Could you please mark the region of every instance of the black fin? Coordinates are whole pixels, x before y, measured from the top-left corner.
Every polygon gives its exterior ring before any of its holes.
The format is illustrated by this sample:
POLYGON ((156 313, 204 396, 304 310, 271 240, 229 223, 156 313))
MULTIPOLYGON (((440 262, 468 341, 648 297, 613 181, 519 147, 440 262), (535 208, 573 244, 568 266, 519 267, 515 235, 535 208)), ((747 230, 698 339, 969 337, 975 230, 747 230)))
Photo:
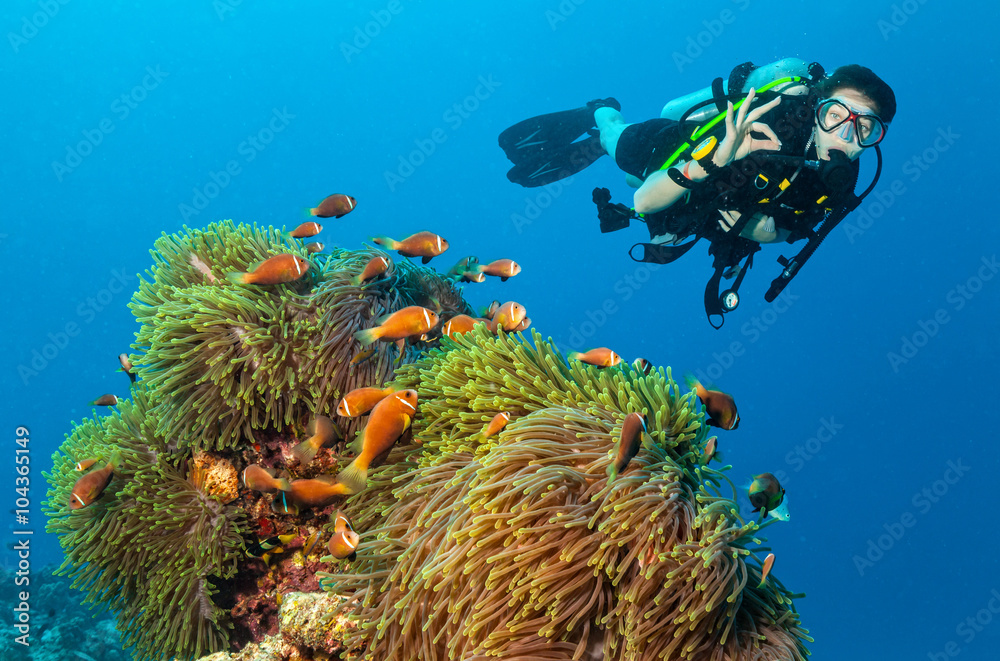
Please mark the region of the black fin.
POLYGON ((537 116, 515 124, 501 133, 498 142, 508 158, 515 165, 507 174, 509 180, 526 187, 542 186, 575 174, 588 166, 604 154, 594 122, 594 112, 601 107, 612 107, 620 111, 620 104, 612 98, 595 100, 580 108, 537 116))

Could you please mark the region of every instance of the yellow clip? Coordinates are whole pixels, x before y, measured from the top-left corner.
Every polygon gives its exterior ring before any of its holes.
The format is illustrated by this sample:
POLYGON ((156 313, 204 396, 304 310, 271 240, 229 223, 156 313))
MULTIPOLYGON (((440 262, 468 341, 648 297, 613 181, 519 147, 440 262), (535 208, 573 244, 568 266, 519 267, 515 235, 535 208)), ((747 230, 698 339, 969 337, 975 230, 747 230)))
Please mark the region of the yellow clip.
POLYGON ((758 204, 762 204, 770 202, 770 198, 764 198, 760 200, 759 200, 758 204))
POLYGON ((826 200, 828 199, 828 196, 826 195, 821 196, 816 202, 817 204, 821 204, 826 200))
POLYGON ((802 214, 806 212, 803 210, 795 210, 795 214, 802 214))
POLYGON ((779 184, 779 188, 782 192, 783 191, 789 187, 790 183, 788 179, 786 178, 779 184))

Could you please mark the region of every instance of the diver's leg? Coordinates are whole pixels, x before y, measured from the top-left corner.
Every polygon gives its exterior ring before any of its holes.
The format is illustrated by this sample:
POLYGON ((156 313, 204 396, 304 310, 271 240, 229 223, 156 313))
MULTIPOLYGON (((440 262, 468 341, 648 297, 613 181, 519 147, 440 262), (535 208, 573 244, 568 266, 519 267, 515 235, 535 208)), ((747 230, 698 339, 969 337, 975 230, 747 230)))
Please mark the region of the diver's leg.
POLYGON ((614 159, 617 147, 618 141, 622 133, 629 125, 625 122, 622 113, 612 107, 603 107, 597 109, 594 115, 596 126, 600 132, 600 138, 601 144, 607 154, 614 159))

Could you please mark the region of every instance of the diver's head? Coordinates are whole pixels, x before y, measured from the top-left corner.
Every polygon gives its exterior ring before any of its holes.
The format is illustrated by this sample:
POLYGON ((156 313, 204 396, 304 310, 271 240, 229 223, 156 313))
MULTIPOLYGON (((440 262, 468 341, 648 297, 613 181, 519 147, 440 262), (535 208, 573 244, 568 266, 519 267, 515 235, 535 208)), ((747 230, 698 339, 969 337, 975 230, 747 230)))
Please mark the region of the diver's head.
POLYGON ((858 65, 846 65, 837 69, 817 85, 820 100, 816 110, 816 142, 818 157, 828 161, 831 148, 843 151, 851 161, 857 159, 864 149, 880 142, 896 112, 896 101, 892 89, 868 68, 858 65))

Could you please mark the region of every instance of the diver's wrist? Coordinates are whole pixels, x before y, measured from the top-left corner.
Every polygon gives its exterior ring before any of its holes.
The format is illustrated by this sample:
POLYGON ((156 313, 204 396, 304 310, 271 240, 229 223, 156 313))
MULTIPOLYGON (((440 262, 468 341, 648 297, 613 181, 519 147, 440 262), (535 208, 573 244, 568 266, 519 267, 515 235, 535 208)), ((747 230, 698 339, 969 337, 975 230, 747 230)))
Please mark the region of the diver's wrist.
POLYGON ((709 177, 708 171, 696 160, 692 160, 687 162, 684 166, 682 173, 684 176, 693 182, 699 182, 703 181, 709 177))

